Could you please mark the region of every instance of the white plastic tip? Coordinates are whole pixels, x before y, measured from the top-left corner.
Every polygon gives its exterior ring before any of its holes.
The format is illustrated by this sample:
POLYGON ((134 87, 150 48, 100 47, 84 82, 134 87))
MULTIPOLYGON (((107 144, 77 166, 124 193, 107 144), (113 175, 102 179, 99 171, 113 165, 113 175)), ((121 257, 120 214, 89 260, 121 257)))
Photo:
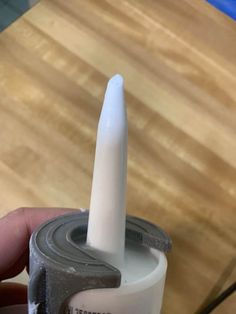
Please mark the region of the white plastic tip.
POLYGON ((87 244, 97 250, 99 256, 105 261, 117 267, 121 266, 124 254, 125 232, 125 222, 126 216, 125 212, 126 190, 127 147, 127 125, 126 110, 124 100, 124 82, 122 76, 118 74, 109 79, 104 99, 104 102, 98 126, 96 150, 93 178, 87 239, 87 244))
POLYGON ((123 86, 124 82, 124 81, 123 77, 119 74, 114 75, 110 80, 109 79, 108 86, 111 84, 114 84, 116 86, 123 86))

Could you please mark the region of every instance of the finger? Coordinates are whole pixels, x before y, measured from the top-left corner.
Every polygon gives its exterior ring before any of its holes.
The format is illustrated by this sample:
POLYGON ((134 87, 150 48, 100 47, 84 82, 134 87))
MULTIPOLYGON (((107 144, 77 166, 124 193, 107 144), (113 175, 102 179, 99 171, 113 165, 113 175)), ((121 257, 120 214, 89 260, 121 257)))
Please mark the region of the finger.
POLYGON ((13 274, 13 276, 20 272, 24 267, 26 263, 26 258, 28 250, 28 245, 31 233, 42 223, 54 217, 70 212, 75 212, 75 209, 46 208, 20 208, 10 213, 6 216, 0 219, 0 250, 1 254, 0 263, 0 280, 4 280, 13 274))
POLYGON ((28 314, 28 308, 27 304, 17 304, 19 305, 15 305, 5 306, 0 308, 0 313, 3 314, 28 314))
POLYGON ((7 306, 15 304, 26 304, 27 302, 27 288, 25 285, 14 283, 1 283, 0 286, 0 297, 1 295, 0 302, 0 307, 7 306))
POLYGON ((0 275, 0 279, 3 280, 11 278, 16 276, 22 272, 25 268, 26 267, 28 267, 29 261, 29 256, 28 247, 27 250, 18 258, 14 264, 10 266, 10 268, 5 271, 5 272, 0 275))

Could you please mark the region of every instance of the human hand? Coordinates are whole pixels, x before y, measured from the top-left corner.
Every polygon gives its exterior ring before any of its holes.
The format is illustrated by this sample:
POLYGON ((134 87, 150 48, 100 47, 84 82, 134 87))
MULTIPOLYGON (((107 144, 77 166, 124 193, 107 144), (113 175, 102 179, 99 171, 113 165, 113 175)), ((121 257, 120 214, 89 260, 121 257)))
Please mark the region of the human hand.
POLYGON ((2 313, 1 308, 18 304, 27 304, 27 288, 25 285, 14 283, 1 283, 2 280, 5 280, 13 277, 20 273, 24 268, 28 266, 29 251, 28 246, 30 237, 33 231, 42 223, 54 217, 74 211, 76 210, 71 209, 46 208, 21 208, 12 212, 0 219, 0 314, 2 313))

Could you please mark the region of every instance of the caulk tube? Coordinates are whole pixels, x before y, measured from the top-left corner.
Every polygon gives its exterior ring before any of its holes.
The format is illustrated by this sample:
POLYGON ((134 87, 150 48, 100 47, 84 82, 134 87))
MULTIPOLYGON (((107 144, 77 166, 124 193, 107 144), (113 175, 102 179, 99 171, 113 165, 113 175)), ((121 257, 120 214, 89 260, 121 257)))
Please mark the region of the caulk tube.
POLYGON ((119 75, 115 75, 109 82, 107 88, 98 127, 96 151, 89 218, 86 247, 91 249, 97 258, 117 268, 121 273, 121 283, 119 288, 111 288, 87 290, 74 295, 69 300, 66 313, 75 314, 156 314, 160 313, 163 295, 167 265, 165 254, 156 249, 148 248, 131 241, 125 241, 125 223, 126 217, 125 210, 127 154, 127 122, 124 95, 123 78, 119 75))

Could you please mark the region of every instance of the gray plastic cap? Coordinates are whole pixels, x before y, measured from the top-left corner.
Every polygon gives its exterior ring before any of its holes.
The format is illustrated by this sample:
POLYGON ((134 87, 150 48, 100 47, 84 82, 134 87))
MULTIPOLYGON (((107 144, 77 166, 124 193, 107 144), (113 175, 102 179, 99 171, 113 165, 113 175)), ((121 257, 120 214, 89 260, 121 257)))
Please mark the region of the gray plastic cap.
MULTIPOLYGON (((115 288, 120 286, 121 278, 121 274, 119 270, 95 257, 95 252, 84 244, 86 239, 88 220, 88 212, 85 213, 71 214, 56 218, 40 226, 33 234, 30 241, 30 270, 29 293, 29 303, 30 313, 39 314, 60 314, 64 313, 66 302, 73 295, 84 290, 104 288, 115 288)), ((128 216, 126 224, 126 241, 133 241, 142 245, 154 248, 165 252, 171 249, 171 241, 168 235, 158 227, 142 219, 128 216)))

